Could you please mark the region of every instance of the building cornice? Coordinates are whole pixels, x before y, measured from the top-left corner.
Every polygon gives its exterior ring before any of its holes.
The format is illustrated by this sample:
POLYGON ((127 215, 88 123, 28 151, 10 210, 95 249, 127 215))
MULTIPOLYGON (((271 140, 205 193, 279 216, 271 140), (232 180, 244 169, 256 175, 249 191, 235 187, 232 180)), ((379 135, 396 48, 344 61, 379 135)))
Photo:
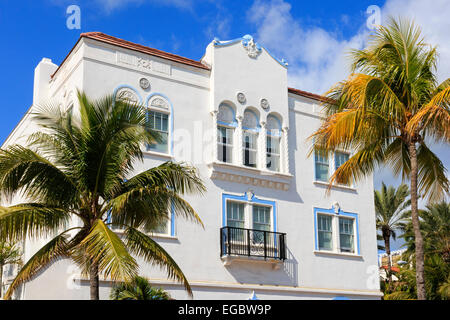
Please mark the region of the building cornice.
POLYGON ((194 60, 174 54, 170 53, 132 42, 105 34, 101 32, 88 32, 81 34, 77 42, 52 76, 52 78, 56 75, 58 71, 64 63, 68 58, 72 52, 77 46, 81 39, 86 38, 98 41, 116 46, 138 52, 158 57, 175 62, 206 70, 211 70, 208 66, 199 61, 194 60))

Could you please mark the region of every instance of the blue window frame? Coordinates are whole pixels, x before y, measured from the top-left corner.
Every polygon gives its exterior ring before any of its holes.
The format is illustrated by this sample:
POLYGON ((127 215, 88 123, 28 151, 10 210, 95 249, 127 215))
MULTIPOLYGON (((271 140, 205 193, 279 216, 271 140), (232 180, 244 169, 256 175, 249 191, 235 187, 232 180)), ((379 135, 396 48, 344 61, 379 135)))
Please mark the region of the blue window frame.
POLYGON ((164 113, 148 110, 147 112, 148 124, 149 128, 155 131, 159 134, 160 141, 156 141, 148 146, 149 150, 158 152, 163 153, 168 153, 168 148, 169 126, 169 115, 164 113))
POLYGON ((328 153, 325 151, 319 150, 315 150, 315 180, 318 181, 327 182, 329 177, 329 162, 328 153))
POLYGON ((336 213, 334 206, 330 209, 318 208, 314 208, 314 216, 315 250, 319 251, 335 251, 343 253, 347 253, 360 254, 359 223, 358 214, 344 211, 339 208, 336 213), (339 234, 338 243, 334 243, 334 237, 330 236, 333 242, 331 250, 329 249, 328 240, 328 234, 322 232, 329 232, 329 225, 331 225, 331 235, 336 233, 339 234), (329 218, 322 218, 326 216, 331 217, 329 218), (331 223, 327 220, 331 218, 331 223), (338 219, 336 223, 334 223, 335 219, 338 219), (337 228, 333 227, 337 225, 337 228))

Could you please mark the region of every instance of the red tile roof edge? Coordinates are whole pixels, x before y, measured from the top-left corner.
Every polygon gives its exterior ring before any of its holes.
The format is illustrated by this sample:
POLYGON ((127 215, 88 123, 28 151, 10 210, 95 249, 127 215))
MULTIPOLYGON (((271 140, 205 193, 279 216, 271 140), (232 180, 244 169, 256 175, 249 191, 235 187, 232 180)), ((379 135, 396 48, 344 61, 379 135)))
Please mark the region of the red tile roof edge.
MULTIPOLYGON (((170 53, 135 43, 99 32, 88 32, 79 34, 81 35, 77 42, 53 74, 52 77, 53 78, 78 44, 82 38, 88 38, 135 51, 144 53, 166 59, 176 62, 195 67, 207 70, 210 70, 210 67, 198 61, 194 60, 170 53)), ((288 88, 288 92, 312 99, 322 102, 326 102, 330 101, 327 97, 294 88, 288 88)))
MULTIPOLYGON (((395 272, 399 272, 401 270, 397 267, 392 266, 391 269, 391 271, 395 272)), ((384 265, 383 264, 380 268, 387 270, 388 268, 388 266, 384 265)))
POLYGON ((332 102, 333 100, 324 96, 301 90, 289 87, 288 90, 289 93, 297 94, 298 95, 315 100, 322 102, 332 102))
POLYGON ((194 60, 170 53, 135 43, 122 39, 105 34, 101 32, 87 32, 85 33, 81 33, 79 38, 77 42, 64 59, 52 76, 53 77, 64 63, 78 44, 82 38, 86 38, 117 46, 127 49, 151 55, 183 64, 202 69, 206 70, 210 70, 210 67, 206 65, 199 61, 194 60))

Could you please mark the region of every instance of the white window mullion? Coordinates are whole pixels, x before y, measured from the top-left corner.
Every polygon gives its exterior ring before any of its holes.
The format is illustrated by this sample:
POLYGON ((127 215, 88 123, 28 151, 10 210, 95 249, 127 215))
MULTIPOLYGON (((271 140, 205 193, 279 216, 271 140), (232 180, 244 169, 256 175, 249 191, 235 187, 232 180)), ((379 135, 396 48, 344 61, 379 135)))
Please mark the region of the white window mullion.
POLYGON ((339 219, 337 216, 333 216, 332 220, 333 224, 333 251, 335 252, 339 252, 340 248, 339 239, 339 219))
POLYGON ((235 134, 237 143, 234 144, 234 159, 236 159, 237 160, 233 162, 238 165, 243 165, 243 154, 242 150, 243 132, 242 124, 243 118, 242 116, 237 116, 238 126, 235 134))

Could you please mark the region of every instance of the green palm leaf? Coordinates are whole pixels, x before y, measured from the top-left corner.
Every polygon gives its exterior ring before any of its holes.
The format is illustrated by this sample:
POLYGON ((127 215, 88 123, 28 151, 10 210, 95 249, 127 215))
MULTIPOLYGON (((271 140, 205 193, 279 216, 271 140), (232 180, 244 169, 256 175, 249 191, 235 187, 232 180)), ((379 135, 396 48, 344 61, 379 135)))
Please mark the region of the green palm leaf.
POLYGON ((125 239, 127 246, 132 253, 137 256, 142 258, 147 262, 165 269, 169 277, 182 283, 191 297, 192 295, 192 290, 186 277, 183 273, 180 268, 170 255, 156 242, 147 235, 133 228, 127 228, 125 231, 125 239))
POLYGON ((117 234, 110 229, 108 227, 102 220, 96 220, 90 232, 83 240, 80 244, 81 247, 84 247, 87 255, 94 263, 98 265, 98 270, 106 277, 110 277, 114 280, 128 280, 137 275, 138 267, 136 260, 129 254, 127 248, 117 234))

